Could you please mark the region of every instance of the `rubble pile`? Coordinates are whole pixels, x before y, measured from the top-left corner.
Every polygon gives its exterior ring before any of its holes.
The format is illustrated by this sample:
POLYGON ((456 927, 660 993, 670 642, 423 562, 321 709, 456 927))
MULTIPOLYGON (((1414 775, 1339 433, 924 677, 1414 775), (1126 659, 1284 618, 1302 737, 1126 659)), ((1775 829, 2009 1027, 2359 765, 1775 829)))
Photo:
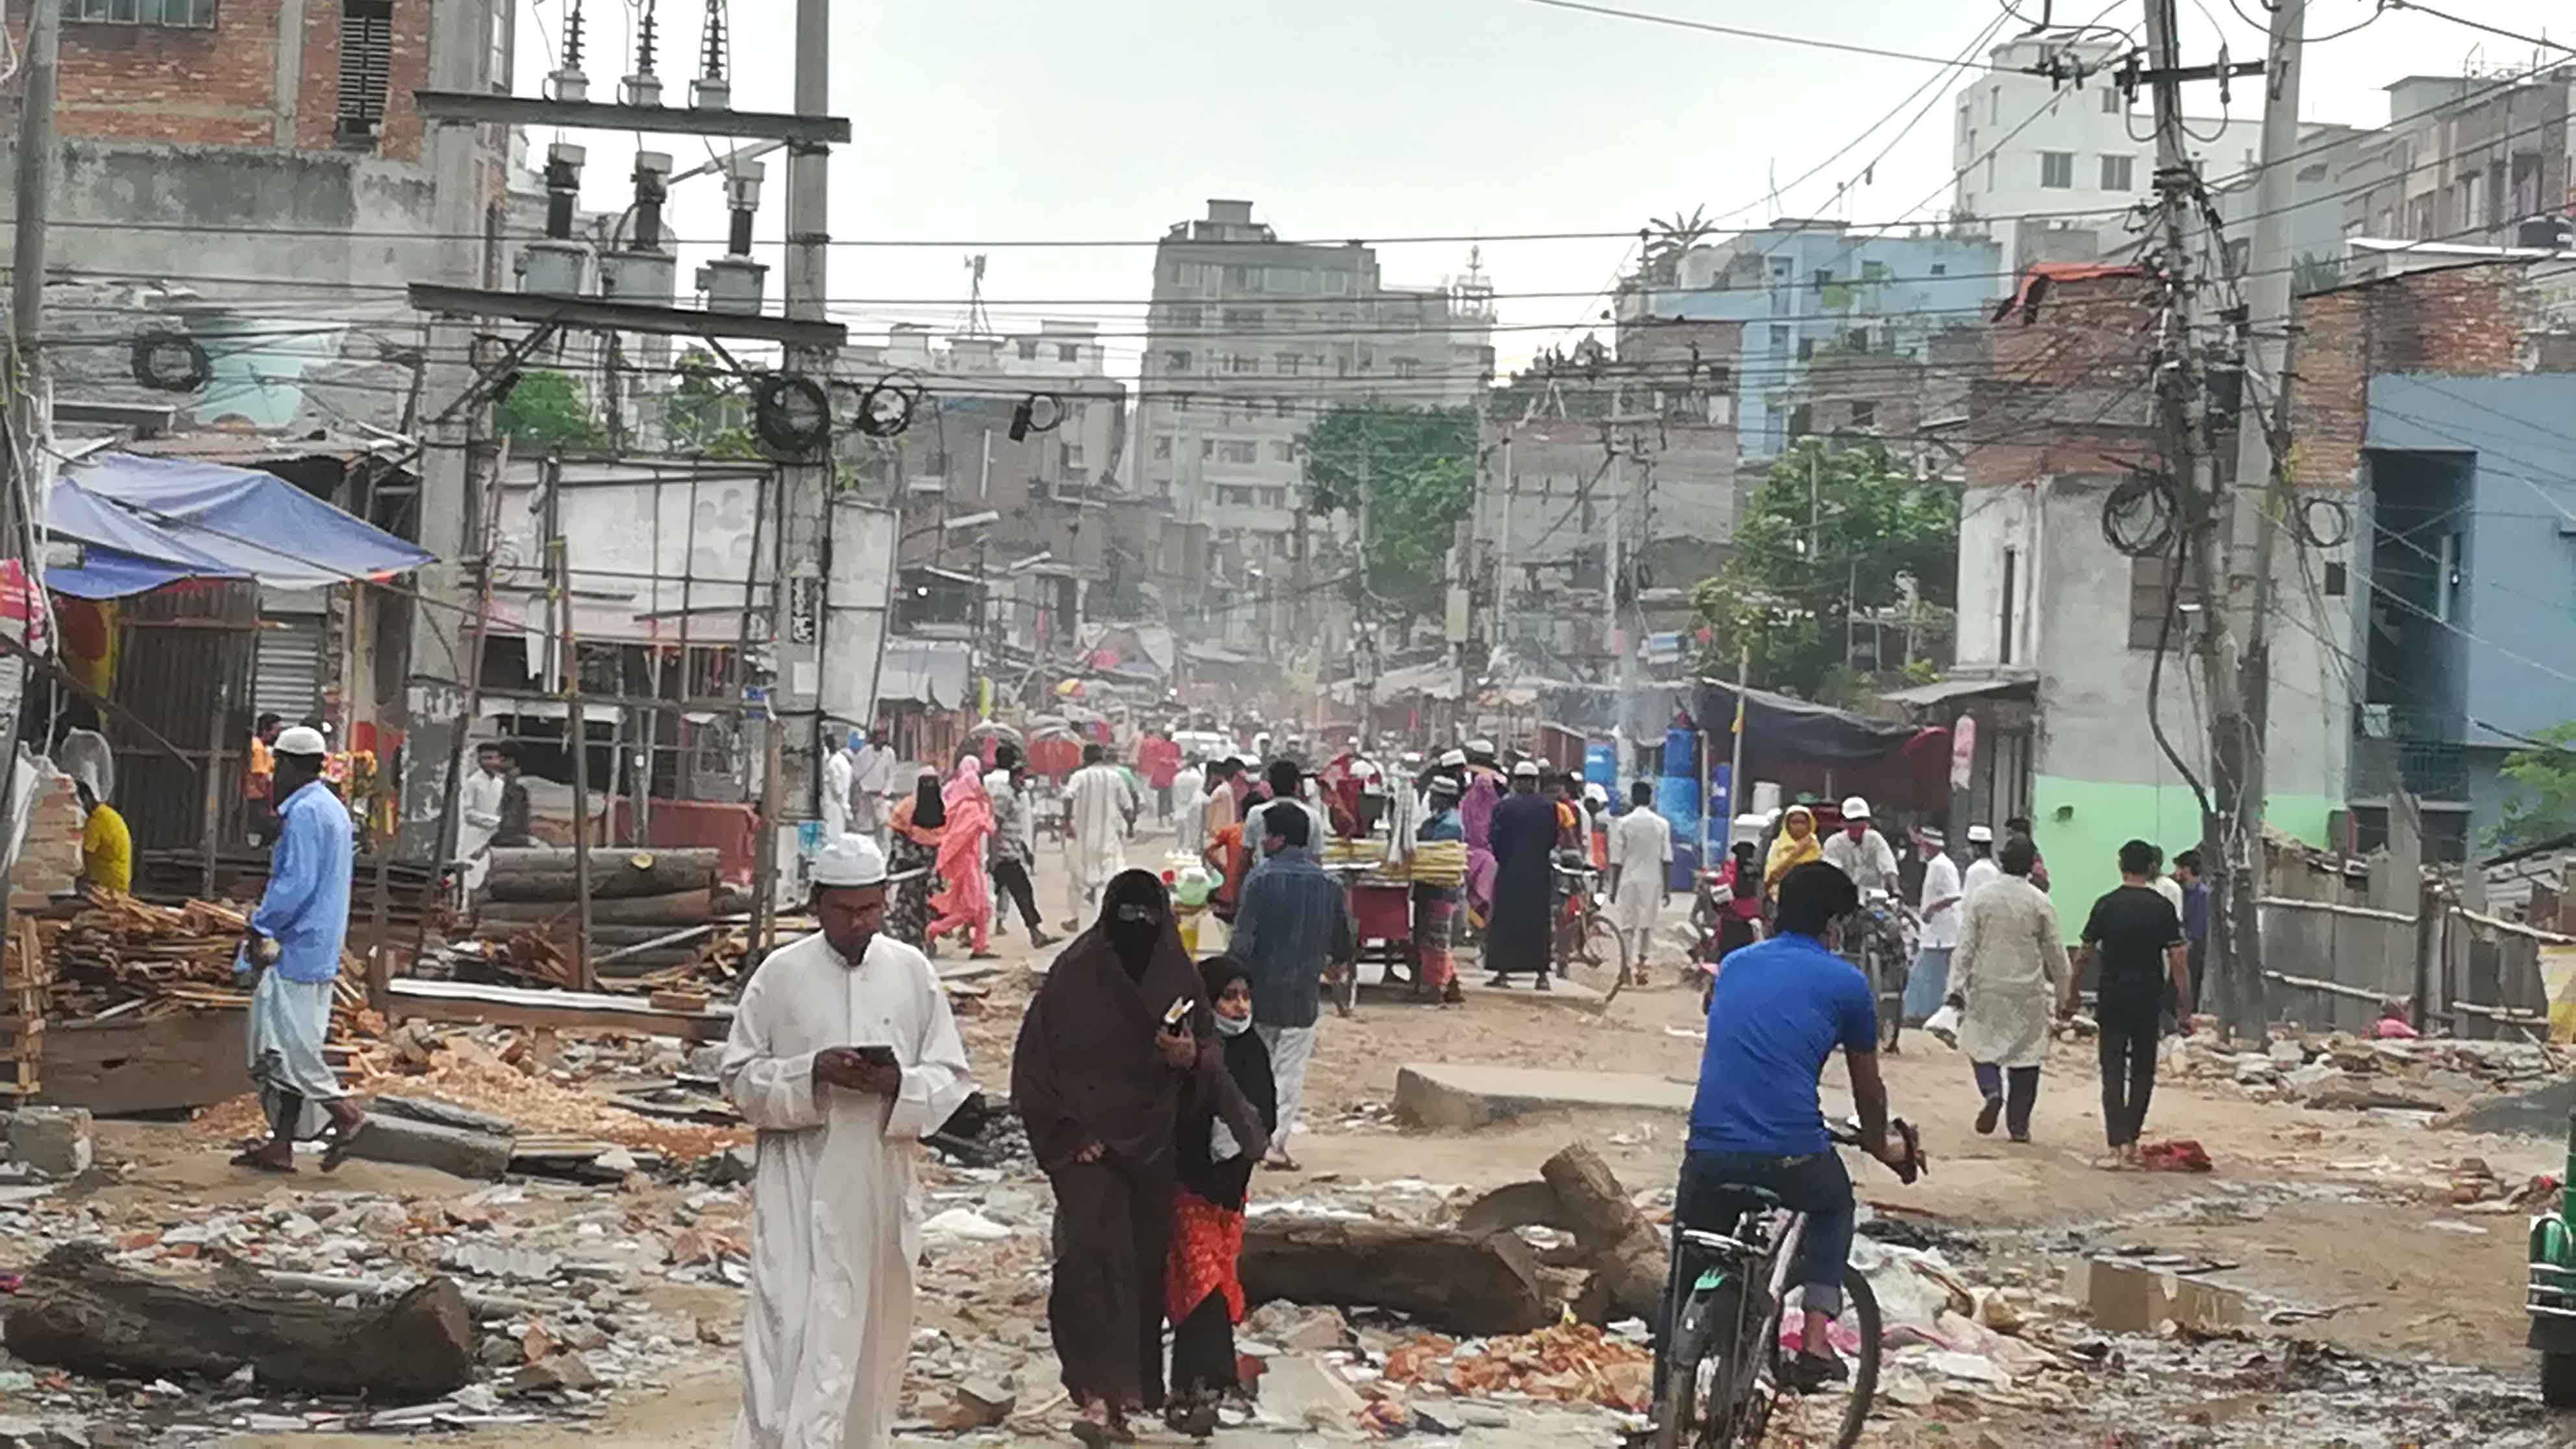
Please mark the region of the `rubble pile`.
POLYGON ((2576 1062, 2576 1054, 2537 1042, 2430 1038, 2375 1041, 2337 1032, 2279 1036, 2264 1051, 2236 1050, 2201 1036, 2166 1039, 2166 1067, 2182 1077, 2231 1082, 2255 1100, 2288 1102, 2324 1110, 2389 1110, 2439 1112, 2479 1097, 2519 1091, 2561 1079, 2576 1062))
POLYGON ((1556 1403, 1587 1403, 1631 1413, 1645 1413, 1652 1399, 1653 1353, 1643 1342, 1612 1336, 1594 1324, 1568 1323, 1527 1333, 1464 1343, 1430 1334, 1413 1338, 1386 1354, 1383 1375, 1390 1383, 1431 1384, 1458 1398, 1489 1398, 1505 1392, 1556 1403))

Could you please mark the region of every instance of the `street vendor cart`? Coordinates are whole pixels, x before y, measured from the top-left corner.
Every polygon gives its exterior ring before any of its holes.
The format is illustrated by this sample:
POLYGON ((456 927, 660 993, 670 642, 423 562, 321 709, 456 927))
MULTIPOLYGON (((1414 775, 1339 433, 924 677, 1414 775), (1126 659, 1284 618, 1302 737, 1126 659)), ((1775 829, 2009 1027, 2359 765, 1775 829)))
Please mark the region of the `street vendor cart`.
POLYGON ((1414 919, 1417 887, 1459 889, 1465 878, 1465 850, 1458 842, 1425 842, 1407 859, 1388 861, 1383 839, 1336 839, 1328 844, 1321 864, 1344 882, 1354 923, 1355 967, 1327 984, 1347 1005, 1355 998, 1361 966, 1377 966, 1385 983, 1419 989, 1423 980, 1414 919))

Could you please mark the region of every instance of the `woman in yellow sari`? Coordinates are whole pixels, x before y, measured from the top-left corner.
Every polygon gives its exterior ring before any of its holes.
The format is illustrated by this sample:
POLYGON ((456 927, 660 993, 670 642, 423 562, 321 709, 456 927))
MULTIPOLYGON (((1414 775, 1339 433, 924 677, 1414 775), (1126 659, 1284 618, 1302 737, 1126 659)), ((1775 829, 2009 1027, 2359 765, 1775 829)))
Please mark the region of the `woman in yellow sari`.
POLYGON ((1775 899, 1780 879, 1792 868, 1808 861, 1821 859, 1821 843, 1817 835, 1813 812, 1804 804, 1792 804, 1784 814, 1781 832, 1772 842, 1764 874, 1764 894, 1766 899, 1775 899))

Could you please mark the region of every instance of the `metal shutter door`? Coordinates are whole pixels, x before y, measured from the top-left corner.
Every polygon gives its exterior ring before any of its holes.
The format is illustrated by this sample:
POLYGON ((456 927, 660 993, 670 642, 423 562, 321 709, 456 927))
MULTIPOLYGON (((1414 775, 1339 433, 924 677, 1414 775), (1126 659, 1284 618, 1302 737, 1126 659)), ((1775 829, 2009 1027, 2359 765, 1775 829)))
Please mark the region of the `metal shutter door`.
MULTIPOLYGON (((322 672, 323 624, 320 619, 288 616, 281 627, 263 628, 259 635, 253 691, 256 713, 277 713, 291 724, 319 716, 322 672)), ((274 616, 266 623, 280 623, 274 616)))

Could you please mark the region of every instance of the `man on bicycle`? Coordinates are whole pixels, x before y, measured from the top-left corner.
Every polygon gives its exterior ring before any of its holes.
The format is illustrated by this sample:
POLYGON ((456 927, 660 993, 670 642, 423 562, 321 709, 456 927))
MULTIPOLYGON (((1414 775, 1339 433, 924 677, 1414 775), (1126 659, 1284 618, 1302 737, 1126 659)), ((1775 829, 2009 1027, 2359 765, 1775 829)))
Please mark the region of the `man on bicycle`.
MULTIPOLYGON (((1791 868, 1780 883, 1775 936, 1732 953, 1714 983, 1707 1023, 1707 1040, 1675 1204, 1674 1261, 1681 1261, 1683 1228, 1726 1233, 1735 1223, 1722 1219, 1729 1189, 1761 1187, 1807 1218, 1794 1280, 1804 1287, 1801 1351, 1784 1371, 1788 1388, 1804 1392, 1847 1379, 1848 1371, 1828 1344, 1826 1326, 1842 1313, 1844 1271, 1856 1225, 1852 1181, 1830 1143, 1819 1100, 1819 1074, 1836 1045, 1845 1053, 1861 1148, 1909 1178, 1915 1164, 1908 1149, 1889 1139, 1888 1099, 1876 1057, 1877 1033, 1872 990, 1859 971, 1834 952, 1840 922, 1859 908, 1859 891, 1844 870, 1817 860, 1791 868)), ((1669 1331, 1669 1306, 1658 1339, 1669 1331)))

